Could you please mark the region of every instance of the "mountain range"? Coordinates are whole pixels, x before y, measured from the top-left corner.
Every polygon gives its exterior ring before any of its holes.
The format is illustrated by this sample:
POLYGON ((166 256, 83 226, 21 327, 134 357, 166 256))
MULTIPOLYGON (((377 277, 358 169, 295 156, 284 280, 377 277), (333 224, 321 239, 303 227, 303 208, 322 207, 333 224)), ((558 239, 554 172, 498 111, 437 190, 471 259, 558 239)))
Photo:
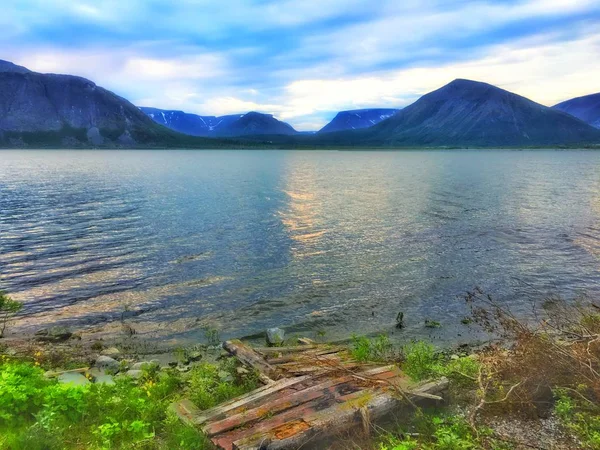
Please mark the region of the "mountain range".
POLYGON ((600 142, 600 131, 571 115, 539 104, 521 96, 485 83, 461 79, 457 79, 443 87, 425 95, 390 118, 366 129, 353 132, 327 133, 328 142, 341 142, 347 145, 408 147, 477 146, 487 147, 498 146, 502 147, 572 145, 600 142))
POLYGON ((384 120, 389 118, 401 110, 398 109, 382 108, 377 109, 362 109, 343 111, 338 112, 332 121, 319 130, 318 133, 324 133, 348 130, 367 128, 372 126, 384 120))
POLYGON ((256 112, 226 116, 203 116, 153 108, 138 108, 128 101, 86 79, 78 76, 36 73, 6 61, 0 61, 0 147, 178 147, 201 148, 279 146, 306 148, 335 147, 515 147, 600 145, 600 130, 591 125, 598 126, 598 94, 571 100, 550 108, 513 93, 485 83, 459 79, 422 97, 402 110, 382 109, 342 111, 325 127, 316 134, 299 133, 289 125, 269 115, 256 112))
POLYGON ((0 61, 0 142, 7 146, 25 146, 29 145, 74 147, 85 146, 129 146, 163 144, 175 144, 179 140, 177 134, 166 128, 158 126, 130 102, 84 78, 69 75, 43 74, 34 72, 6 61, 0 61))
POLYGON ((557 104, 553 108, 570 114, 582 120, 596 128, 600 128, 600 93, 579 97, 557 104))
POLYGON ((219 116, 202 116, 175 110, 165 110, 148 107, 140 107, 140 110, 146 114, 156 122, 178 132, 194 136, 215 137, 229 137, 249 135, 290 135, 298 133, 292 126, 275 118, 271 115, 254 112, 242 114, 219 116))

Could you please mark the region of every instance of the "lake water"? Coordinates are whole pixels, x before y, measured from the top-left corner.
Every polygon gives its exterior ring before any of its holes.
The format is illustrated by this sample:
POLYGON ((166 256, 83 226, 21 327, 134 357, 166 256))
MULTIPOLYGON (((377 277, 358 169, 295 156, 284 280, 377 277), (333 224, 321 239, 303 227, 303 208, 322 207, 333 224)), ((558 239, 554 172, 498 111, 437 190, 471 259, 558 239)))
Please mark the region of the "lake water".
POLYGON ((469 340, 474 332, 459 322, 467 311, 461 296, 476 285, 525 316, 533 302, 555 293, 570 299, 582 294, 598 295, 600 286, 600 151, 484 151, 333 152, 329 151, 0 151, 0 287, 27 304, 16 330, 34 330, 47 323, 67 323, 76 327, 101 326, 123 319, 130 321, 141 336, 191 341, 202 336, 202 326, 219 328, 222 337, 246 336, 277 325, 310 337, 322 332, 332 340, 356 333, 393 332, 397 312, 404 311, 407 328, 393 335, 402 339, 427 335, 446 341, 469 340), (422 326, 426 318, 439 321, 443 326, 433 331, 422 326))

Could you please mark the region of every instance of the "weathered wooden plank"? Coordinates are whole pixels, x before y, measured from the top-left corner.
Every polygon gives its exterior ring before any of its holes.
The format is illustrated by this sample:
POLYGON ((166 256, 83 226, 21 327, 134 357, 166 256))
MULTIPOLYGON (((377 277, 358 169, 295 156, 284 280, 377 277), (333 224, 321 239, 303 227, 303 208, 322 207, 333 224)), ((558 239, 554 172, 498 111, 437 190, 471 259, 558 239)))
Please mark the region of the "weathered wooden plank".
POLYGON ((323 383, 308 388, 284 397, 277 398, 262 404, 260 406, 226 418, 222 420, 209 423, 203 428, 203 432, 209 436, 213 436, 217 434, 255 422, 268 415, 273 415, 324 396, 329 395, 334 398, 336 393, 332 388, 347 382, 353 381, 353 377, 349 376, 346 376, 335 379, 331 379, 323 383))
POLYGON ((280 372, 274 367, 268 363, 262 355, 258 353, 250 347, 238 340, 233 340, 231 341, 227 341, 223 343, 223 348, 236 357, 244 364, 255 369, 260 373, 272 380, 278 380, 281 376, 280 372))
POLYGON ((194 418, 194 425, 201 425, 210 420, 216 420, 225 417, 227 413, 243 407, 249 407, 258 401, 266 399, 267 397, 275 394, 279 391, 298 385, 308 380, 308 376, 284 379, 278 381, 271 385, 262 387, 210 409, 199 413, 194 418))
POLYGON ((195 418, 200 414, 200 410, 196 406, 194 403, 187 399, 183 399, 170 405, 170 410, 174 412, 180 419, 183 422, 189 426, 193 427, 196 425, 195 418))
MULTIPOLYGON (((271 432, 266 432, 260 435, 261 442, 260 447, 256 446, 259 435, 249 435, 234 442, 234 448, 243 449, 259 448, 270 450, 287 450, 300 448, 316 438, 324 438, 345 431, 358 424, 372 423, 407 405, 406 401, 388 389, 370 388, 350 394, 358 401, 348 401, 336 404, 328 408, 317 411, 309 411, 302 419, 306 424, 303 431, 278 438, 271 432)), ((416 388, 416 392, 434 394, 445 390, 448 384, 446 378, 434 382, 426 383, 416 388)), ((345 398, 350 400, 349 395, 339 399, 345 398)))

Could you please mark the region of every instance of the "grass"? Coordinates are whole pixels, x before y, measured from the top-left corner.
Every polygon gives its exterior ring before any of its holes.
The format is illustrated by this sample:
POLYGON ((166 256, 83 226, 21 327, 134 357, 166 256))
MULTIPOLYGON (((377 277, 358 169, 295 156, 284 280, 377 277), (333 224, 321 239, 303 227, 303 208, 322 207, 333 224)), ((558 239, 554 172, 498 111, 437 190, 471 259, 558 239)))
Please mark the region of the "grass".
POLYGON ((212 449, 212 445, 203 435, 180 423, 179 419, 167 413, 169 404, 185 395, 190 396, 202 408, 208 408, 257 387, 256 376, 251 373, 239 374, 234 360, 229 359, 217 364, 204 363, 195 367, 187 374, 182 374, 175 370, 160 370, 156 367, 148 367, 139 381, 124 377, 115 379, 115 385, 91 384, 82 387, 60 384, 55 380, 44 377, 44 370, 33 362, 13 359, 5 355, 0 358, 0 449, 20 450, 89 449, 171 449, 175 448, 194 449, 212 449))

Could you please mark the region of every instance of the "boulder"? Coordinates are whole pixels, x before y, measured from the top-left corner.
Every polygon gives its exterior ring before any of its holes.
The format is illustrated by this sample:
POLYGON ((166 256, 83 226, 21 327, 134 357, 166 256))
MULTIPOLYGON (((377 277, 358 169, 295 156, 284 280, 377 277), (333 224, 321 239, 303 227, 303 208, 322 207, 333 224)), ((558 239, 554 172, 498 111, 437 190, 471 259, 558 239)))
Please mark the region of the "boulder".
POLYGON ((120 350, 115 347, 112 347, 102 350, 100 354, 104 356, 108 356, 114 358, 118 357, 120 354, 120 350))
POLYGON ((94 383, 99 384, 104 384, 111 385, 115 384, 114 380, 112 376, 97 368, 92 368, 89 373, 91 374, 94 379, 94 383))
POLYGON ((133 370, 140 371, 144 369, 147 369, 153 366, 153 362, 143 361, 142 362, 138 362, 134 364, 131 366, 131 370, 133 370))
POLYGON ((99 369, 110 370, 115 372, 119 370, 120 366, 119 362, 112 358, 111 357, 102 355, 103 356, 99 356, 95 362, 95 367, 99 369))
POLYGON ((126 372, 126 375, 132 378, 137 379, 141 378, 143 374, 143 371, 141 370, 131 369, 126 372))
POLYGON ((55 326, 53 327, 47 328, 39 330, 35 333, 36 340, 46 342, 62 342, 68 340, 73 334, 67 327, 61 326, 55 326))
POLYGON ((76 386, 83 386, 88 384, 91 382, 85 376, 80 373, 72 372, 61 373, 57 378, 58 382, 64 384, 68 384, 76 386))
POLYGON ((285 335, 285 331, 280 328, 269 328, 266 332, 266 340, 268 345, 281 345, 284 341, 285 335))

